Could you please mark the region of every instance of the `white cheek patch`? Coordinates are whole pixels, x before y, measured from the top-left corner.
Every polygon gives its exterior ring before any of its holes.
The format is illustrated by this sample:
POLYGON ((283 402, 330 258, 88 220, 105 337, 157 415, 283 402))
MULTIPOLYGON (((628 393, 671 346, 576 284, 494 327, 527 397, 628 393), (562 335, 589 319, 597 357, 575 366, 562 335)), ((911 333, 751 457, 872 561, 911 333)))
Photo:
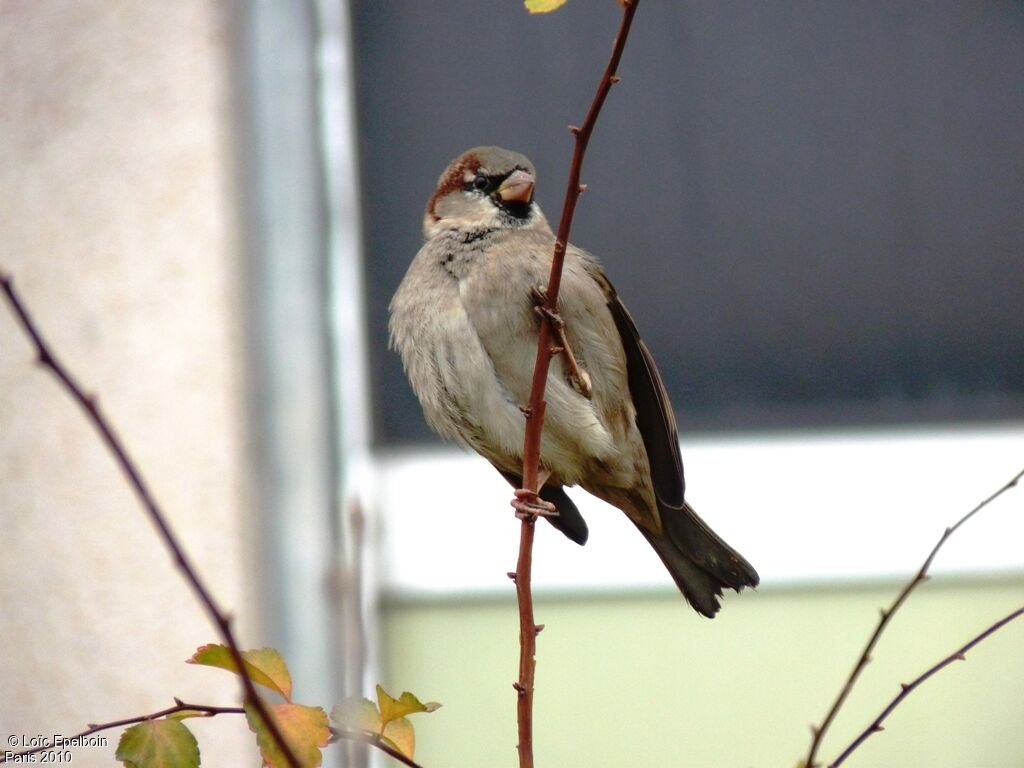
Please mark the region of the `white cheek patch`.
POLYGON ((465 170, 463 174, 464 182, 469 183, 475 179, 476 175, 475 173, 469 170, 465 170))

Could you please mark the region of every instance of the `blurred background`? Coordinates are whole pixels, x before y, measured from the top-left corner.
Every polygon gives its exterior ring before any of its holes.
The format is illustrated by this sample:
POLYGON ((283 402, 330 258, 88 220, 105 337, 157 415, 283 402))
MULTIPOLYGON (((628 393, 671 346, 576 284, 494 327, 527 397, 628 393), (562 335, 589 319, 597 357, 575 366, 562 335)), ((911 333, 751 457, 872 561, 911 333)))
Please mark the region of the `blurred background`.
MULTIPOLYGON (((482 461, 443 445, 429 433, 386 337, 387 303, 420 244, 422 210, 447 162, 469 146, 496 143, 528 154, 539 170, 538 202, 556 219, 572 149, 566 125, 581 121, 606 61, 621 13, 616 3, 575 0, 553 16, 530 17, 516 0, 454 0, 441 4, 262 0, 147 2, 0 0, 0 259, 61 356, 110 415, 215 593, 236 617, 246 646, 278 646, 292 666, 298 700, 326 705, 381 683, 445 705, 417 722, 417 760, 425 766, 514 765, 518 617, 509 580, 519 541, 505 483, 482 461)), ((690 501, 762 574, 759 591, 729 596, 714 622, 695 616, 622 514, 575 492, 592 534, 582 550, 542 524, 534 564, 539 636, 536 743, 538 765, 794 766, 807 751, 810 723, 820 721, 886 606, 950 524, 1024 468, 1024 142, 1024 7, 1019 3, 687 2, 640 7, 615 87, 591 143, 572 240, 600 256, 658 360, 678 414, 690 501)), ((0 681, 0 736, 73 733, 88 723, 140 715, 182 699, 229 705, 238 689, 222 672, 180 666, 197 646, 217 639, 93 431, 34 358, 9 311, 0 312, 0 681)), ((908 680, 1024 602, 1024 515, 1017 489, 955 534, 889 631, 819 757, 833 758, 908 680)), ((1024 626, 1011 625, 914 694, 848 764, 878 766, 1018 766, 1024 763, 1024 626)), ((205 766, 257 764, 244 722, 197 722, 205 766)), ((117 731, 106 748, 75 750, 76 765, 111 765, 117 731)), ((326 764, 347 762, 335 746, 326 764)))

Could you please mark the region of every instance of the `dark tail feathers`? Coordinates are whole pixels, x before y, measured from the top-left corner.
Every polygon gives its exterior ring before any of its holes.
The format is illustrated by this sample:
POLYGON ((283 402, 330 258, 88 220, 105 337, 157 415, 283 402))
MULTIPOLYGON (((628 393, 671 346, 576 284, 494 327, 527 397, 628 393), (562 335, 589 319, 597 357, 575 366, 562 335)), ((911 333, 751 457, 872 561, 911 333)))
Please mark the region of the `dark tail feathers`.
POLYGON ((695 610, 712 619, 720 607, 719 598, 726 587, 738 591, 745 587, 757 587, 759 576, 752 566, 737 552, 716 535, 685 501, 681 508, 658 504, 664 529, 659 538, 640 527, 640 529, 658 554, 686 599, 695 610))

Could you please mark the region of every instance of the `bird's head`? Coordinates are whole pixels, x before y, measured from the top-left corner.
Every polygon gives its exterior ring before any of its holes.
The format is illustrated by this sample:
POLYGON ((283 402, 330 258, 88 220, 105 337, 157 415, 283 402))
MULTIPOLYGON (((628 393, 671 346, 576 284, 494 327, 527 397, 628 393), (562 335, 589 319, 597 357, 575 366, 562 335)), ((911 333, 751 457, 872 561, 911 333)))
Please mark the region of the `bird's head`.
POLYGON ((533 196, 536 174, 533 164, 522 154, 497 147, 485 146, 468 150, 451 162, 439 179, 437 188, 429 200, 424 219, 424 234, 427 239, 445 229, 472 231, 548 226, 533 196))

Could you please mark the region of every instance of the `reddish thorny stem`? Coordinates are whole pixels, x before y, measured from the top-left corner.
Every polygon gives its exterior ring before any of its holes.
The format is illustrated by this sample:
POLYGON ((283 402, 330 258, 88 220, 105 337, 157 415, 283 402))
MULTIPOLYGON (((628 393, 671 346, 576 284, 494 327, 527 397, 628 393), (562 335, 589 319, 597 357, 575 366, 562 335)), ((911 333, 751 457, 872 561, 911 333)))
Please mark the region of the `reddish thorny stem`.
MULTIPOLYGON (((575 147, 560 221, 558 229, 544 308, 553 313, 556 309, 562 269, 576 204, 583 188, 580 183, 583 158, 597 118, 612 85, 619 81, 616 73, 639 0, 623 0, 624 13, 609 61, 583 124, 571 130, 575 137, 575 147)), ((515 686, 517 694, 518 748, 520 768, 533 768, 532 717, 535 670, 536 637, 542 627, 535 624, 531 589, 532 553, 536 516, 527 515, 522 518, 518 561, 514 575, 520 615, 520 653, 519 676, 515 686)), ((539 493, 540 447, 545 408, 544 394, 553 346, 551 322, 541 322, 529 403, 526 409, 526 425, 523 455, 523 488, 539 493)))

